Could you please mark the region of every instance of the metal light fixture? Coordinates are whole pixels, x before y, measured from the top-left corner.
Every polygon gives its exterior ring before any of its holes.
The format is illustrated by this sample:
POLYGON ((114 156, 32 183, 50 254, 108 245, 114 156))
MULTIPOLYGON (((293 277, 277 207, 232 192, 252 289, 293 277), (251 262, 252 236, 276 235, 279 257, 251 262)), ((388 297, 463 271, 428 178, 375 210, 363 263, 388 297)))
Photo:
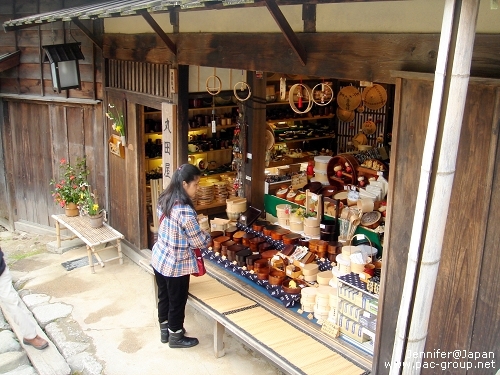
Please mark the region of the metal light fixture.
POLYGON ((78 60, 83 60, 84 56, 80 48, 81 43, 75 43, 57 44, 42 46, 46 54, 45 60, 50 62, 52 78, 54 90, 60 92, 64 89, 78 88, 79 90, 81 84, 78 60))

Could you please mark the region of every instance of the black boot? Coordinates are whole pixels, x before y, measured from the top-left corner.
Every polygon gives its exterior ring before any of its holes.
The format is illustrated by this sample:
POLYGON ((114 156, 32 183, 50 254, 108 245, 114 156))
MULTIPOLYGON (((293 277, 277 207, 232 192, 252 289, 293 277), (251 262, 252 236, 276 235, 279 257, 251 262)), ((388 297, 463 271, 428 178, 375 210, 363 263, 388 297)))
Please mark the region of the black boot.
POLYGON ((175 332, 169 331, 169 347, 172 348, 187 348, 195 346, 199 343, 198 339, 184 336, 184 334, 182 330, 180 331, 182 332, 175 332))
POLYGON ((168 326, 168 322, 164 322, 166 323, 160 323, 161 337, 161 342, 164 343, 168 343, 169 339, 169 333, 168 326))

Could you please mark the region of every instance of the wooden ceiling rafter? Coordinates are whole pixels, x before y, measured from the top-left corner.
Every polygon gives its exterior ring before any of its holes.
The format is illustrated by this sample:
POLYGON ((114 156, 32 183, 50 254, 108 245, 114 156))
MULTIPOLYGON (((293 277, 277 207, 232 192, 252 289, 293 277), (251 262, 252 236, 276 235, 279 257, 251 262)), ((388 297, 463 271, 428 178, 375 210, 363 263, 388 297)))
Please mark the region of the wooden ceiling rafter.
POLYGON ((155 32, 162 40, 170 51, 171 51, 175 57, 177 53, 177 48, 175 44, 168 36, 163 30, 159 24, 158 24, 147 10, 142 9, 137 11, 145 20, 155 32))
POLYGON ((0 72, 6 71, 7 70, 19 65, 20 63, 20 55, 21 51, 17 49, 17 51, 1 55, 0 56, 0 72))
POLYGON ((85 35, 102 51, 103 47, 102 42, 102 40, 94 35, 79 19, 75 17, 75 18, 72 19, 72 21, 82 32, 85 35))
POLYGON ((264 0, 267 8, 278 25, 290 46, 299 59, 301 64, 305 66, 307 62, 307 53, 305 49, 297 37, 295 33, 292 29, 285 17, 279 8, 275 0, 264 0))

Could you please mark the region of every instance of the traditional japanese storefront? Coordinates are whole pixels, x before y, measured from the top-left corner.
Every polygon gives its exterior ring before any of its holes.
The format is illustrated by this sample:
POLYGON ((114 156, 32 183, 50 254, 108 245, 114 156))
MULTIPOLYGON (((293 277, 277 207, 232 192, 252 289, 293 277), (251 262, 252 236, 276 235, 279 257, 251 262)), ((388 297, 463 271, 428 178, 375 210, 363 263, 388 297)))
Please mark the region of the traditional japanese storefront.
MULTIPOLYGON (((372 370, 378 374, 389 373, 383 362, 390 361, 403 284, 422 157, 440 37, 435 30, 414 30, 429 33, 389 34, 370 23, 358 33, 324 31, 334 13, 345 12, 344 17, 367 6, 367 12, 415 5, 417 11, 425 14, 421 2, 388 2, 368 3, 352 8, 353 4, 305 5, 284 6, 285 20, 281 19, 275 8, 247 7, 222 10, 191 11, 160 14, 152 20, 146 15, 127 18, 127 12, 103 4, 96 6, 96 15, 117 15, 104 21, 104 33, 97 25, 73 31, 84 42, 85 54, 92 57, 87 81, 93 83, 78 104, 58 95, 62 105, 48 106, 41 144, 50 144, 57 125, 50 125, 53 114, 60 113, 66 125, 75 122, 66 118, 73 105, 82 108, 83 118, 87 119, 86 104, 91 105, 92 123, 83 122, 79 131, 73 136, 74 127, 68 125, 63 146, 54 144, 55 151, 42 147, 31 158, 47 155, 58 158, 73 152, 95 157, 92 179, 107 204, 111 225, 124 233, 131 249, 138 251, 148 247, 146 200, 146 172, 149 168, 145 159, 145 118, 164 121, 166 108, 175 108, 177 137, 172 148, 172 165, 186 161, 188 156, 190 66, 209 67, 246 73, 245 80, 252 89, 252 97, 245 103, 249 126, 248 148, 252 156, 245 165, 247 199, 253 206, 264 207, 264 157, 257 140, 265 138, 265 120, 266 74, 257 76, 256 71, 269 72, 356 82, 363 81, 377 82, 394 87, 394 113, 388 224, 384 241, 384 266, 379 317, 372 370), (105 147, 112 132, 110 123, 103 120, 108 104, 112 104, 125 115, 127 125, 125 157, 108 153, 105 147), (270 14, 277 20, 281 33, 270 23, 242 30, 244 20, 270 14), (238 25, 238 32, 223 32, 228 24, 238 25), (139 29, 125 34, 131 19, 139 29), (86 103, 87 99, 104 101, 102 106, 97 101, 86 103), (287 25, 304 32, 294 33, 287 25), (85 29, 93 42, 84 37, 85 29), (402 71, 424 73, 413 75, 402 71)), ((493 34, 476 35, 470 76, 483 78, 471 79, 462 130, 460 149, 451 205, 446 220, 447 232, 443 246, 440 272, 433 304, 427 348, 448 351, 459 349, 500 352, 497 340, 500 319, 487 319, 498 314, 496 286, 484 281, 494 277, 498 262, 493 251, 497 242, 495 208, 500 202, 496 196, 497 134, 499 105, 498 30, 493 34), (472 199, 475 205, 462 203, 472 199), (485 185, 486 194, 480 193, 485 185)), ((23 178, 9 179, 21 170, 14 157, 19 152, 28 154, 29 146, 22 146, 23 133, 15 130, 17 114, 39 107, 3 83, 4 113, 8 119, 2 133, 4 153, 5 179, 12 185, 5 187, 6 198, 22 184, 23 178)), ((22 197, 10 197, 7 211, 12 222, 26 221, 51 227, 49 217, 57 208, 51 206, 50 195, 33 199, 36 215, 20 213, 22 197)), ((15 86, 22 75, 11 72, 0 81, 15 86)), ((36 179, 40 187, 51 178, 49 165, 36 179)), ((47 40, 53 31, 43 27, 47 40)), ((140 9, 154 10, 147 5, 137 4, 140 9)), ((481 15, 488 14, 489 7, 483 6, 481 15)), ((71 15, 78 23, 79 13, 71 15)), ((15 33, 30 33, 28 29, 15 33)))

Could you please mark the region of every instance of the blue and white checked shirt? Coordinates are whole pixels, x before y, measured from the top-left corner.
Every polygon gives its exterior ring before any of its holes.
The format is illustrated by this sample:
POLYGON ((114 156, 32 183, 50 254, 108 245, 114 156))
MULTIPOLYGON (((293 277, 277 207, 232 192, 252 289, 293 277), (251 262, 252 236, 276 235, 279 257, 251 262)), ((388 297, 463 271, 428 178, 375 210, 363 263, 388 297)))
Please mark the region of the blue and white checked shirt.
MULTIPOLYGON (((210 239, 210 234, 201 230, 197 218, 196 211, 188 205, 176 204, 172 209, 170 217, 165 217, 159 227, 158 232, 158 238, 152 249, 152 259, 151 266, 164 276, 173 277, 177 277, 198 272, 198 268, 196 258, 194 252, 195 248, 206 249, 210 239)), ((157 211, 158 215, 161 219, 162 211, 158 206, 157 211)))

